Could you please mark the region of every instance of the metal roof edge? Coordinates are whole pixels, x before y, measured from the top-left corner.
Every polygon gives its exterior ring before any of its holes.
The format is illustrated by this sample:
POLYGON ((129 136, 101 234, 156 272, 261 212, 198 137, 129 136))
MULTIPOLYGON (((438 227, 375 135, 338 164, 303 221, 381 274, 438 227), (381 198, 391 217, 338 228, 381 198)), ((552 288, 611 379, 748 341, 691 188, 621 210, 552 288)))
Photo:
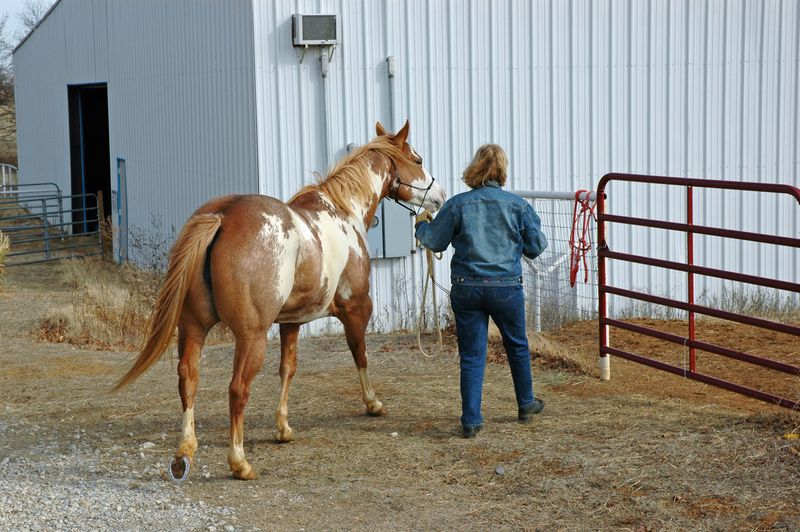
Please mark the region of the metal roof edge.
POLYGON ((12 50, 12 55, 16 53, 19 48, 24 44, 33 33, 44 21, 51 13, 63 0, 57 0, 48 10, 36 24, 20 41, 12 50))

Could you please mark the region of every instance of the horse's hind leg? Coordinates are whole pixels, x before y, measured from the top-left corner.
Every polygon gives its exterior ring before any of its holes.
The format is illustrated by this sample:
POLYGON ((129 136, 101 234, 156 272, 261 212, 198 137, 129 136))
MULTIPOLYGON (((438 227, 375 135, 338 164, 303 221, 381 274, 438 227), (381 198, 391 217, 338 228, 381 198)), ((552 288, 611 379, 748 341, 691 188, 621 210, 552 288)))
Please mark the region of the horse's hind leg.
POLYGON ((387 414, 382 402, 378 400, 370 381, 367 366, 367 359, 365 335, 372 307, 371 299, 356 303, 351 300, 338 317, 344 326, 346 338, 357 368, 362 394, 362 399, 367 407, 367 413, 372 416, 379 416, 387 414))
POLYGON ((257 330, 236 333, 236 340, 233 376, 229 388, 230 422, 230 445, 228 455, 228 462, 234 477, 244 480, 253 480, 258 476, 246 459, 243 446, 244 436, 244 410, 249 398, 251 383, 263 364, 266 347, 266 330, 257 330))
POLYGON ((175 458, 187 457, 191 462, 198 447, 195 431, 194 412, 195 396, 199 378, 199 359, 202 348, 209 329, 201 324, 195 319, 188 315, 183 315, 179 324, 178 348, 180 361, 178 365, 179 389, 183 409, 182 432, 181 440, 175 458))
POLYGON ((298 324, 280 324, 281 351, 281 358, 279 372, 281 383, 281 389, 279 403, 275 415, 277 429, 276 439, 280 442, 288 442, 293 440, 293 431, 288 423, 288 404, 289 386, 292 379, 295 374, 297 366, 296 349, 300 325, 298 324))

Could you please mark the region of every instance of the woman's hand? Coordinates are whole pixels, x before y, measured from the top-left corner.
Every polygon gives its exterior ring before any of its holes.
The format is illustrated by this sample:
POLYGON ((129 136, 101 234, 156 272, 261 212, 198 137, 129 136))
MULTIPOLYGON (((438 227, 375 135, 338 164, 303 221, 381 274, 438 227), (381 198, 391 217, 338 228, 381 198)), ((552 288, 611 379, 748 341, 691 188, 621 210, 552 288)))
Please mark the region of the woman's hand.
POLYGON ((433 218, 432 213, 426 209, 423 209, 416 217, 415 222, 415 226, 420 223, 425 222, 430 222, 433 218))

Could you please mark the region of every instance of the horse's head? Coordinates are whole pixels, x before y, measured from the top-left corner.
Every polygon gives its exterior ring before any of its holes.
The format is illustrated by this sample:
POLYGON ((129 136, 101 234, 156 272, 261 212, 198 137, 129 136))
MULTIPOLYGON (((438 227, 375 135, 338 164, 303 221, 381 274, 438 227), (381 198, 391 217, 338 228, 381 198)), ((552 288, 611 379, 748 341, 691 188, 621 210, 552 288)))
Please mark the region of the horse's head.
POLYGON ((405 124, 396 135, 389 135, 379 121, 376 125, 376 135, 381 136, 388 136, 391 141, 400 151, 403 156, 391 158, 390 164, 392 165, 385 187, 385 195, 397 201, 402 201, 417 207, 421 207, 430 211, 436 211, 442 206, 447 197, 444 189, 428 172, 424 166, 422 158, 408 143, 409 124, 407 120, 405 124))

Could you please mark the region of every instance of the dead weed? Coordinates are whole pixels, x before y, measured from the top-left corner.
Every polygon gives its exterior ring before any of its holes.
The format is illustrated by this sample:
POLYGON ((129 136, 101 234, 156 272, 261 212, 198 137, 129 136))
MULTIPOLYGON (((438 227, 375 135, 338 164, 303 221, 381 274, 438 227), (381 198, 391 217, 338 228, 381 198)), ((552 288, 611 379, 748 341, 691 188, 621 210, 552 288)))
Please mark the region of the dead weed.
MULTIPOLYGON (((126 350, 136 350, 142 345, 148 332, 149 318, 163 280, 163 275, 157 272, 145 271, 129 264, 119 266, 98 259, 66 260, 63 269, 64 282, 71 290, 71 301, 68 305, 52 309, 40 321, 37 338, 44 341, 65 343, 103 350, 119 349, 126 350)), ((211 340, 230 341, 230 335, 226 328, 220 327, 212 331, 211 340)))
MULTIPOLYGON (((592 368, 562 345, 553 341, 542 335, 529 331, 527 335, 529 347, 534 364, 541 368, 566 372, 581 375, 592 375, 592 368)), ((501 335, 496 325, 490 319, 489 324, 487 358, 487 362, 494 363, 505 363, 507 358, 501 335)))

